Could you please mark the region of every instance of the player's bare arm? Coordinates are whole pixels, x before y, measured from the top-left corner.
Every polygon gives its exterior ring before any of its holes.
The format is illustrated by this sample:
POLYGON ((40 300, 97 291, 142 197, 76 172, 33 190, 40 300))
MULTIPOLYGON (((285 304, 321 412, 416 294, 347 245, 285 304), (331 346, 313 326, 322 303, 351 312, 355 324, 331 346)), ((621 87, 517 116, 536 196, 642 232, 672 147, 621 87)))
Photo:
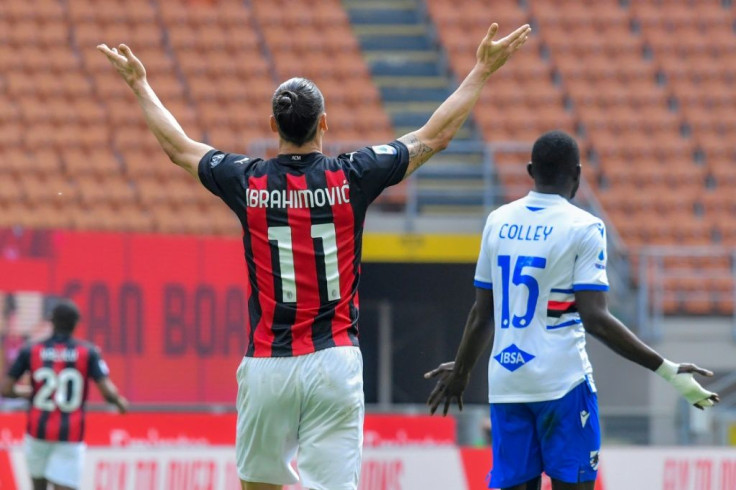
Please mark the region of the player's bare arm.
POLYGON ((26 385, 18 385, 17 380, 7 375, 2 378, 0 382, 0 395, 5 398, 21 398, 30 399, 32 392, 31 387, 26 385))
POLYGON ((201 158, 213 148, 203 143, 195 141, 188 137, 174 116, 165 108, 148 82, 144 66, 127 45, 121 43, 118 48, 109 48, 106 44, 101 44, 96 48, 105 55, 131 89, 136 96, 144 114, 148 126, 171 161, 191 174, 194 178, 198 179, 198 165, 201 158))
POLYGON ((99 390, 105 400, 109 403, 116 406, 119 413, 123 414, 127 412, 129 408, 129 403, 125 397, 121 396, 117 388, 110 378, 106 377, 101 379, 96 383, 99 390))
POLYGON ((574 296, 585 330, 598 339, 615 352, 625 358, 657 373, 670 383, 693 405, 701 409, 711 406, 720 401, 719 396, 702 388, 693 378, 694 374, 710 377, 712 372, 692 364, 676 364, 667 360, 643 342, 608 310, 606 293, 602 291, 577 291, 574 296))
POLYGON ((425 125, 416 131, 403 136, 398 140, 406 145, 409 151, 410 161, 404 178, 409 176, 435 154, 447 147, 472 110, 479 98, 482 90, 490 76, 504 64, 514 52, 518 50, 526 41, 531 31, 530 25, 523 25, 507 36, 497 41, 493 39, 498 31, 498 25, 494 23, 490 27, 486 35, 477 49, 477 61, 475 66, 455 91, 433 114, 425 125))
POLYGON ((434 414, 440 404, 444 402, 443 416, 447 414, 452 400, 456 398, 460 411, 463 407, 462 395, 469 381, 471 372, 484 350, 493 342, 494 334, 494 326, 491 320, 493 312, 493 294, 491 290, 476 288, 476 299, 469 313, 462 339, 454 362, 443 363, 433 370, 424 374, 425 379, 439 377, 438 381, 427 402, 430 408, 431 413, 434 414))

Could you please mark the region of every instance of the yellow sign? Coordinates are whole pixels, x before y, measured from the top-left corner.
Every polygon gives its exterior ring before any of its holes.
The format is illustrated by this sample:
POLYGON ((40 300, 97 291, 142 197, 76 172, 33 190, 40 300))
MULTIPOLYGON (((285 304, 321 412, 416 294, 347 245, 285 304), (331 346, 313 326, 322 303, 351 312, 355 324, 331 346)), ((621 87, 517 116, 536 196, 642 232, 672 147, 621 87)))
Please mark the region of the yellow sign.
POLYGON ((473 235, 417 234, 365 234, 363 241, 363 260, 369 262, 423 262, 446 263, 475 263, 479 254, 481 234, 473 235))

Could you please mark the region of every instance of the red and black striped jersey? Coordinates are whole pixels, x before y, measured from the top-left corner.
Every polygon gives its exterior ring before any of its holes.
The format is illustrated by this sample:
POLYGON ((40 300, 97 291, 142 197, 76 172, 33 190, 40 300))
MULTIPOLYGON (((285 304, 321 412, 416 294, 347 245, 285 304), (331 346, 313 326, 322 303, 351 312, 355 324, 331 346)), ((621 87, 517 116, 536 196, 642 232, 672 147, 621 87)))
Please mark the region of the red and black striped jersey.
POLYGON ((9 370, 9 376, 17 380, 27 371, 31 374, 32 395, 27 426, 27 433, 36 439, 65 442, 82 442, 84 437, 85 413, 85 405, 88 393, 89 378, 98 381, 108 376, 108 369, 95 346, 87 342, 74 339, 67 335, 56 334, 48 339, 31 344, 23 348, 9 370))
POLYGON ((253 357, 284 357, 302 355, 335 346, 358 345, 358 294, 363 226, 368 205, 387 187, 399 183, 405 175, 409 160, 408 151, 403 143, 396 141, 389 144, 365 148, 333 158, 318 152, 300 155, 283 154, 274 159, 266 160, 212 150, 199 162, 199 177, 206 188, 219 197, 236 213, 241 222, 249 287, 248 310, 248 346, 245 355, 253 357))

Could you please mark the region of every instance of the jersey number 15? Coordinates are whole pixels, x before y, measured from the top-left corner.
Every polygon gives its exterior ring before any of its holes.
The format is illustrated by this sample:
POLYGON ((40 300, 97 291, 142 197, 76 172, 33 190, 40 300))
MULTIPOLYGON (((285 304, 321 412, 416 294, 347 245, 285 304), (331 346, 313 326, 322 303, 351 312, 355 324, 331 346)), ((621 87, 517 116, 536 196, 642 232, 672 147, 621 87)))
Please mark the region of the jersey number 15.
POLYGON ((501 270, 502 282, 502 309, 501 328, 509 328, 510 324, 517 328, 525 328, 530 324, 534 316, 539 296, 539 284, 536 278, 529 274, 524 273, 524 268, 539 269, 544 269, 546 266, 546 259, 542 257, 524 256, 517 256, 513 271, 513 277, 511 277, 511 256, 507 255, 499 255, 497 263, 501 270), (525 286, 528 290, 528 299, 525 312, 522 316, 513 315, 511 319, 509 298, 510 288, 510 281, 515 286, 525 286))

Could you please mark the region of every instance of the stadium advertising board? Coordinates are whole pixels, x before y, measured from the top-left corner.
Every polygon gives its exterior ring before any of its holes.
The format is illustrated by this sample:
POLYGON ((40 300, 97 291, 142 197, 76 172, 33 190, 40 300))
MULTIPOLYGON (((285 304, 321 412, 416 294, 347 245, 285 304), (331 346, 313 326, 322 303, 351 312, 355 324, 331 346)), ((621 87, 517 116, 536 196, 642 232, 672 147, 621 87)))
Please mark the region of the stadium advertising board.
MULTIPOLYGON (((216 414, 204 413, 130 413, 123 416, 111 413, 87 413, 85 441, 90 446, 113 447, 200 446, 231 446, 235 444, 236 413, 216 414)), ((453 446, 456 440, 456 425, 454 419, 427 416, 377 415, 367 414, 364 425, 364 447, 441 446, 453 446)), ((0 414, 0 447, 11 447, 22 443, 26 427, 26 416, 22 413, 0 414)))
MULTIPOLYGON (((130 399, 139 402, 194 403, 232 403, 236 394, 235 371, 245 349, 247 284, 241 243, 236 239, 67 232, 49 232, 50 247, 40 256, 19 256, 0 260, 0 291, 6 292, 6 304, 25 305, 34 303, 23 300, 23 291, 68 297, 79 303, 83 316, 79 336, 99 345, 115 380, 130 399)), ((31 322, 23 324, 13 316, 33 317, 19 307, 6 313, 3 330, 13 336, 41 336, 44 330, 31 322)))
MULTIPOLYGON (((197 489, 227 490, 238 488, 234 462, 234 414, 133 413, 123 416, 104 413, 90 413, 88 424, 88 451, 82 488, 114 490, 141 489, 197 489)), ((453 419, 422 416, 368 415, 365 426, 366 440, 360 490, 413 490, 419 488, 451 488, 461 490, 479 490, 486 488, 484 479, 492 463, 489 448, 459 448, 454 445, 455 427, 453 419)), ((601 454, 601 471, 596 490, 736 490, 736 450, 731 448, 651 448, 605 447, 601 454)), ((28 489, 21 443, 25 426, 25 415, 17 413, 0 415, 0 488, 28 489)), ((549 480, 544 479, 543 490, 550 490, 549 480)), ((302 490, 298 485, 287 490, 302 490)))
MULTIPOLYGON (((88 451, 82 488, 97 490, 232 490, 239 488, 232 447, 214 446, 202 448, 170 447, 164 450, 153 448, 144 449, 95 447, 88 451)), ((596 490, 733 490, 736 486, 736 455, 733 450, 705 448, 615 448, 606 449, 596 490)), ((464 448, 407 446, 403 447, 365 448, 359 490, 407 490, 445 488, 460 490, 480 490, 485 488, 484 477, 490 464, 490 451, 464 448)), ((1 488, 23 490, 30 489, 21 448, 15 448, 9 455, 0 450, 0 470, 12 467, 14 478, 0 477, 1 488)), ((542 490, 550 490, 549 480, 545 478, 542 490)), ((304 490, 299 485, 291 485, 286 490, 304 490)))

